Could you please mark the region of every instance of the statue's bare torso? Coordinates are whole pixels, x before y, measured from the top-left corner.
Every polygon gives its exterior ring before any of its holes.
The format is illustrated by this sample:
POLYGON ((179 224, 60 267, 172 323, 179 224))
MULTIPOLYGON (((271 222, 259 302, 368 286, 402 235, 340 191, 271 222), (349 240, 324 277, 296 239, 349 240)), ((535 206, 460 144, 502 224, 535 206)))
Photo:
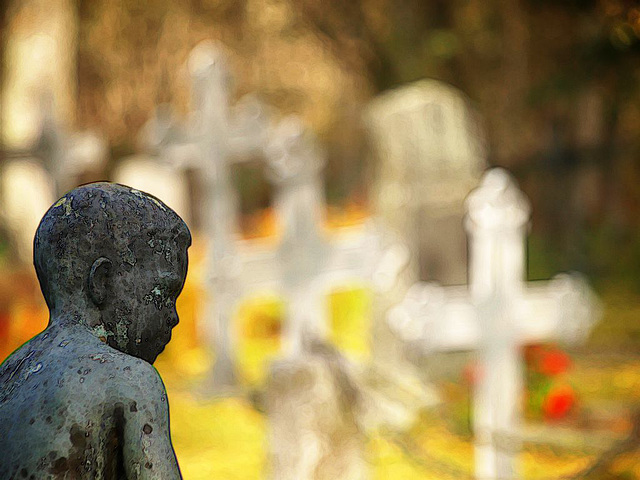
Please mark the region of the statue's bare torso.
POLYGON ((156 198, 127 186, 105 183, 83 185, 67 193, 46 212, 37 230, 34 241, 34 265, 50 314, 49 326, 6 360, 0 367, 0 479, 180 479, 180 472, 170 439, 168 402, 164 386, 152 364, 170 340, 172 330, 179 322, 176 303, 186 278, 191 237, 187 226, 178 215, 156 198))
POLYGON ((0 368, 0 384, 4 385, 0 399, 0 423, 8 434, 0 437, 0 451, 5 459, 0 463, 0 478, 32 478, 36 479, 53 478, 113 479, 130 478, 172 478, 163 466, 168 464, 177 472, 177 463, 168 438, 168 407, 165 389, 155 369, 144 361, 122 353, 106 345, 80 325, 64 328, 55 326, 46 330, 14 353, 0 368))

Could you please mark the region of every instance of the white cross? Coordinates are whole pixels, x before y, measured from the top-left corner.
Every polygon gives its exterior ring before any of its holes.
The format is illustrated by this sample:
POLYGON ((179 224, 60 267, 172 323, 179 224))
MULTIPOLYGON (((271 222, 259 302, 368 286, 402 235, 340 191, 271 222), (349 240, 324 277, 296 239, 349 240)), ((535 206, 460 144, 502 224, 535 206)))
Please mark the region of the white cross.
POLYGON ((213 304, 208 310, 212 316, 204 323, 214 341, 216 360, 213 373, 213 386, 217 389, 235 385, 234 336, 230 326, 235 309, 240 300, 257 291, 267 289, 284 294, 289 301, 285 336, 288 347, 294 352, 299 348, 302 331, 306 329, 321 335, 326 333, 326 295, 330 286, 346 280, 375 278, 381 288, 390 287, 397 273, 406 261, 406 251, 398 244, 386 249, 371 225, 363 230, 343 229, 339 239, 327 239, 322 231, 322 217, 325 205, 320 172, 324 161, 315 144, 304 131, 299 121, 287 119, 274 129, 270 127, 264 108, 252 97, 245 97, 230 112, 228 98, 228 75, 223 55, 208 42, 195 48, 189 59, 195 110, 187 132, 177 129, 166 113, 157 116, 146 128, 146 144, 160 151, 175 164, 195 166, 204 184, 206 214, 204 229, 211 242, 208 264, 209 286, 213 304), (229 179, 229 164, 252 153, 261 153, 270 160, 272 179, 277 184, 276 209, 284 234, 278 248, 270 249, 250 241, 241 241, 236 233, 238 218, 236 196, 229 179))
POLYGON ((297 118, 289 117, 282 121, 274 131, 267 151, 271 176, 276 185, 275 210, 284 234, 277 248, 257 251, 255 245, 245 242, 239 259, 240 279, 236 297, 236 302, 259 290, 269 289, 281 293, 288 302, 285 329, 285 348, 292 353, 300 351, 303 334, 310 333, 322 337, 327 335, 327 296, 331 289, 341 284, 357 282, 372 285, 379 291, 390 290, 398 274, 408 261, 408 251, 397 243, 384 243, 383 237, 371 222, 363 227, 344 228, 330 236, 323 230, 325 203, 321 172, 325 160, 315 141, 297 118))
POLYGON ((68 189, 76 186, 73 181, 73 177, 91 167, 96 168, 106 159, 107 145, 103 138, 94 132, 88 131, 68 133, 55 118, 54 96, 49 92, 44 92, 41 96, 40 102, 42 115, 40 125, 40 132, 32 148, 20 151, 10 151, 4 153, 9 157, 34 157, 38 158, 53 180, 56 199, 64 194, 68 189))
POLYGON ((195 168, 202 184, 204 210, 203 228, 210 243, 207 264, 209 275, 207 281, 211 302, 206 309, 207 318, 203 324, 206 342, 215 344, 216 360, 213 373, 213 383, 219 387, 233 386, 236 382, 229 327, 233 305, 231 300, 237 288, 236 252, 238 216, 237 198, 230 179, 230 162, 242 160, 254 153, 263 153, 268 132, 268 124, 265 108, 252 96, 243 97, 233 108, 229 104, 230 76, 225 55, 214 42, 204 41, 194 48, 189 57, 187 64, 191 79, 193 112, 186 128, 177 127, 168 108, 159 109, 156 115, 144 128, 142 141, 145 147, 156 151, 178 168, 195 168))
POLYGON ((474 393, 475 473, 478 479, 517 479, 517 461, 520 394, 523 384, 519 347, 527 343, 555 339, 573 342, 585 339, 598 316, 599 308, 597 300, 585 282, 576 276, 560 275, 551 281, 526 283, 526 238, 530 209, 528 201, 505 170, 493 169, 485 174, 481 186, 469 195, 467 202, 466 228, 469 236, 470 272, 468 287, 441 287, 436 284, 418 283, 408 293, 404 301, 389 312, 388 321, 394 330, 426 351, 477 350, 483 373, 474 393))
POLYGON ((68 134, 56 120, 54 114, 53 95, 46 92, 40 96, 40 112, 39 134, 31 144, 1 152, 6 161, 1 165, 0 174, 2 181, 0 187, 0 222, 6 225, 14 238, 17 256, 26 261, 31 261, 32 256, 33 232, 49 206, 67 191, 77 185, 77 175, 89 169, 99 170, 107 154, 106 142, 95 133, 86 131, 68 134), (20 178, 29 183, 16 190, 15 181, 20 182, 20 178), (25 194, 31 194, 28 199, 23 198, 25 194))

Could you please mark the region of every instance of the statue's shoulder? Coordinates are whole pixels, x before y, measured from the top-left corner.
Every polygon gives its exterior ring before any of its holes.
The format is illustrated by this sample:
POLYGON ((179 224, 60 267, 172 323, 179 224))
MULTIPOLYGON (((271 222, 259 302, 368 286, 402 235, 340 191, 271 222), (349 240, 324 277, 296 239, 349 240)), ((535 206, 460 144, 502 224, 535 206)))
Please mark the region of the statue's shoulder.
POLYGON ((0 389, 9 387, 12 382, 19 380, 25 369, 28 374, 33 371, 34 373, 41 370, 43 364, 41 360, 47 354, 36 346, 38 335, 21 346, 8 356, 4 361, 0 362, 0 389))
POLYGON ((166 396, 166 391, 164 385, 158 372, 152 365, 145 361, 122 353, 119 357, 116 367, 119 373, 118 377, 119 379, 118 384, 121 395, 127 398, 137 401, 137 397, 146 398, 166 396))
MULTIPOLYGON (((99 397, 107 398, 110 402, 141 405, 151 401, 159 402, 166 401, 166 390, 158 372, 152 365, 145 361, 127 354, 115 350, 105 345, 104 350, 84 354, 75 359, 79 371, 87 372, 86 379, 94 389, 93 394, 99 397)), ((68 371, 75 372, 74 367, 68 371)))
POLYGON ((152 421, 159 426, 168 426, 168 418, 169 414, 167 393, 159 373, 152 365, 135 357, 126 355, 121 359, 120 372, 117 382, 114 386, 116 390, 114 399, 125 407, 125 417, 132 422, 145 418, 150 422, 152 421))

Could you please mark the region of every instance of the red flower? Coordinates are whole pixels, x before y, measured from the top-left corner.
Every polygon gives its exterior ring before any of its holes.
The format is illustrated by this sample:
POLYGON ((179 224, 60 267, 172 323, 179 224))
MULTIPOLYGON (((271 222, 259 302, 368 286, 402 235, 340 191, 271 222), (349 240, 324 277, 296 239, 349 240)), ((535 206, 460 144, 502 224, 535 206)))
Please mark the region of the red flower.
POLYGON ((553 388, 543 400, 542 408, 544 415, 547 420, 558 420, 564 418, 569 412, 574 405, 576 398, 573 390, 568 384, 553 388))
POLYGON ((565 353, 558 350, 553 350, 544 353, 540 360, 539 366, 541 373, 542 373, 548 376, 555 376, 567 371, 571 363, 570 358, 565 353))

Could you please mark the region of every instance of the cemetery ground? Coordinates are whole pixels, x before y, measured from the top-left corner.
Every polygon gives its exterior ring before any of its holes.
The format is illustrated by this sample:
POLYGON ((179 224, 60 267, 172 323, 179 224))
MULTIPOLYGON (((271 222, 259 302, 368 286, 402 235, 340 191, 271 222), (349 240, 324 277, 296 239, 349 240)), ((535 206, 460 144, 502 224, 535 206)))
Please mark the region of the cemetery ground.
MULTIPOLYGON (((636 346, 640 333, 640 294, 623 284, 600 286, 599 290, 605 314, 585 346, 569 351, 555 345, 529 346, 522 352, 527 360, 527 389, 522 399, 525 410, 524 447, 520 460, 525 479, 579 478, 597 459, 606 464, 589 478, 640 478, 639 440, 625 443, 634 429, 634 413, 640 404, 640 349, 636 346), (610 449, 616 452, 611 463, 602 453, 610 449)), ((173 442, 185 479, 267 479, 269 468, 267 441, 268 426, 262 403, 260 385, 265 376, 264 361, 278 352, 282 305, 275 297, 262 297, 244 303, 235 321, 243 334, 238 361, 244 387, 237 395, 211 398, 203 394, 200 386, 213 360, 199 345, 196 322, 203 299, 203 242, 197 240, 190 252, 190 271, 186 286, 178 304, 181 320, 167 349, 156 363, 169 392, 173 442)), ((419 370, 433 380, 442 400, 437 406, 421 411, 409 427, 402 430, 380 428, 369 433, 366 452, 373 479, 448 478, 472 478, 473 448, 470 426, 470 392, 477 375, 481 375, 469 354, 453 353, 437 358, 412 358, 419 370)), ((28 273, 11 273, 0 290, 5 294, 0 321, 0 355, 2 359, 22 342, 42 329, 46 322, 46 310, 28 273)), ((368 356, 366 337, 361 333, 370 320, 371 304, 366 291, 358 288, 334 293, 330 298, 333 340, 358 359, 368 356)))
MULTIPOLYGON (((570 385, 574 392, 575 401, 567 415, 557 419, 547 418, 523 397, 527 414, 526 440, 521 458, 524 475, 526 479, 583 478, 580 474, 596 461, 600 454, 627 437, 632 428, 631 418, 633 406, 640 405, 640 354, 589 353, 588 347, 569 353, 571 365, 560 380, 561 386, 570 385)), ((190 388, 203 372, 202 366, 207 360, 203 352, 196 348, 180 360, 166 356, 158 361, 158 367, 166 381, 171 401, 171 415, 174 446, 179 457, 185 479, 225 478, 232 479, 252 479, 267 478, 268 460, 266 445, 268 424, 260 406, 259 393, 249 387, 246 396, 203 400, 190 388)), ((470 404, 469 355, 450 355, 447 371, 441 372, 436 384, 442 396, 442 405, 423 411, 407 431, 383 429, 372 434, 367 442, 367 454, 374 479, 445 479, 472 478, 473 452, 469 414, 470 404)), ((627 453, 620 455, 607 470, 611 475, 599 475, 585 478, 640 478, 640 462, 637 449, 629 449, 627 453)), ((271 300, 254 304, 244 312, 248 317, 266 319, 277 316, 278 306, 271 300)), ((350 315, 366 315, 361 291, 352 291, 335 300, 351 304, 350 315)), ((607 318, 618 309, 607 308, 607 318)), ((244 364, 245 372, 255 366, 244 364)), ((640 316, 640 307, 635 307, 635 313, 640 316)))

